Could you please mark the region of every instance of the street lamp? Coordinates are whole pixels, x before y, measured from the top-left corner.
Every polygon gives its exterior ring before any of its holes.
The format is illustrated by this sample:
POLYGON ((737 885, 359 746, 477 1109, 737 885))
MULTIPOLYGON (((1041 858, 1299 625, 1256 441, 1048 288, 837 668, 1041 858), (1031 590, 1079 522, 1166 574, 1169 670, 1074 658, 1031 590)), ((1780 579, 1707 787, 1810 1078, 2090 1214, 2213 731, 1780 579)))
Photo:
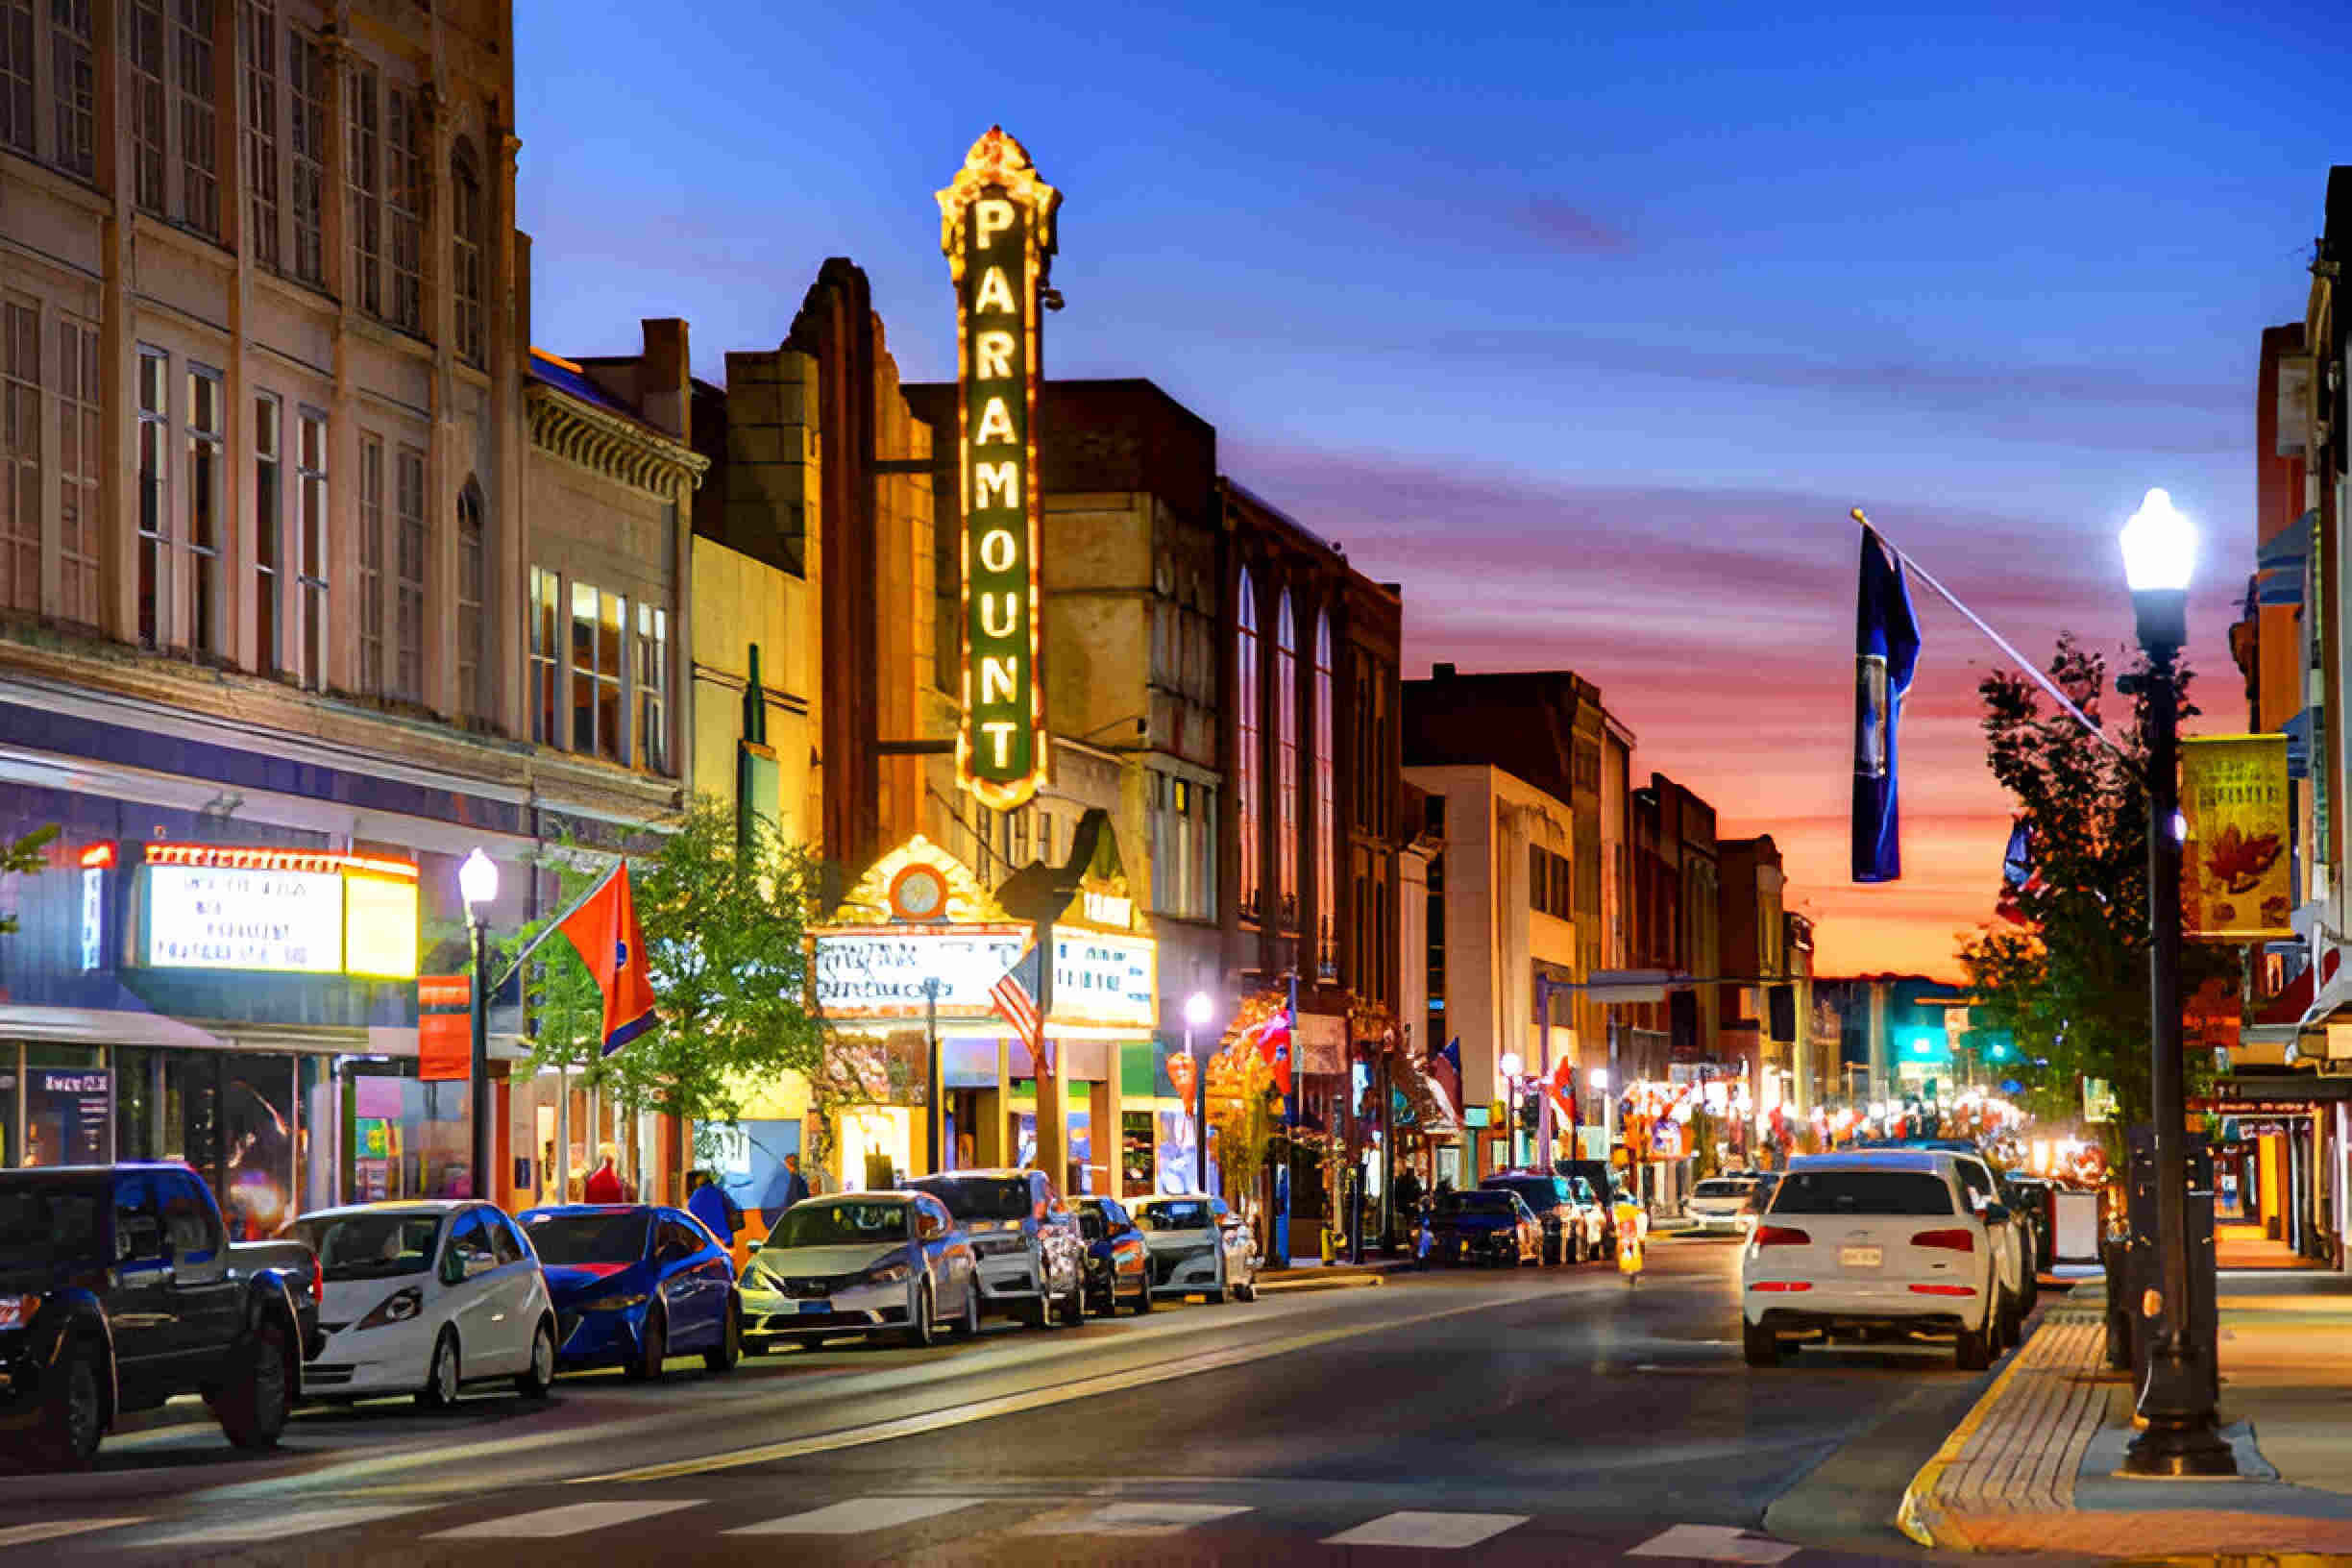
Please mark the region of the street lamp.
POLYGON ((1212 1016, 1213 1001, 1205 992, 1195 992, 1186 1001, 1183 1008, 1186 1054, 1194 1061, 1195 1095, 1195 1192, 1207 1193, 1206 1170, 1208 1131, 1206 1121, 1207 1079, 1205 1064, 1200 1061, 1194 1045, 1194 1030, 1207 1027, 1212 1016))
POLYGON ((2122 1467, 2133 1475, 2235 1475, 2233 1452, 2217 1433, 2215 1409, 2206 1391, 2214 1346, 2199 1344, 2190 1310, 2185 1093, 2179 981, 2181 936, 2181 839, 2178 821, 2176 658, 2187 637, 2186 600, 2196 555, 2196 530, 2162 488, 2150 489, 2119 537, 2147 672, 2136 684, 2147 714, 2148 905, 2150 925, 2151 1114, 2154 1124, 2157 1241, 2162 1288, 2144 1297, 2140 1309, 2150 1320, 2146 1380, 2137 1401, 2145 1427, 2128 1447, 2122 1467))
POLYGON ((494 1153, 487 1061, 487 1017, 489 968, 485 924, 488 908, 496 899, 500 878, 497 865, 477 845, 460 865, 458 875, 461 896, 466 912, 472 965, 470 994, 471 1155, 473 1196, 496 1202, 492 1167, 494 1153))
POLYGON ((1519 1079, 1524 1066, 1523 1059, 1515 1052, 1505 1052, 1497 1062, 1498 1069, 1504 1080, 1507 1134, 1506 1165, 1515 1169, 1519 1163, 1516 1142, 1516 1115, 1519 1079))
POLYGON ((1614 1158, 1614 1097, 1610 1092, 1610 1076, 1607 1068, 1596 1066, 1588 1071, 1587 1081, 1590 1088, 1598 1093, 1602 1103, 1604 1135, 1605 1133, 1603 1160, 1612 1162, 1614 1158))

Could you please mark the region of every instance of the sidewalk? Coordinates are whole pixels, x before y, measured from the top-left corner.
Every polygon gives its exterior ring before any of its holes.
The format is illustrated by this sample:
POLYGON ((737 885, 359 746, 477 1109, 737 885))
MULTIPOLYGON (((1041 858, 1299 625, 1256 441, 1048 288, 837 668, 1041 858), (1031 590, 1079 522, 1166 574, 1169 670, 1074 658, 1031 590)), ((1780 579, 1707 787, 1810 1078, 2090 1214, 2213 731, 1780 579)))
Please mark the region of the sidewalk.
POLYGON ((2205 1561, 2223 1556, 2352 1551, 2352 1277, 2327 1274, 2223 1276, 2220 1283, 2221 1420, 2238 1457, 2242 1480, 2144 1480, 2117 1474, 2133 1431, 2130 1377, 2104 1365, 2103 1284, 2082 1286, 2043 1312, 2038 1327, 1905 1492, 1897 1524, 1923 1546, 1960 1551, 2047 1551, 2104 1556, 2205 1561))

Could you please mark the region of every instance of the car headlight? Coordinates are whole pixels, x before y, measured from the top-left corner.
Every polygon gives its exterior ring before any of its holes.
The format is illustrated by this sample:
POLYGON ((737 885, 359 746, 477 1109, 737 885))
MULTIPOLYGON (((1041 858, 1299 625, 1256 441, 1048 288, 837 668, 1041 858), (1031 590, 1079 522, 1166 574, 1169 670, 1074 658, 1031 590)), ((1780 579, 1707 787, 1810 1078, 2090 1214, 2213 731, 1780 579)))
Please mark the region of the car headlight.
POLYGON ((649 1299, 645 1293, 602 1298, 583 1304, 579 1310, 584 1312, 606 1311, 626 1311, 645 1305, 649 1299))
POLYGON ((421 1289, 416 1286, 408 1286, 396 1291, 380 1302, 355 1325, 355 1330, 364 1330, 410 1320, 418 1316, 422 1311, 421 1289))
POLYGON ((761 1267, 755 1266, 747 1270, 741 1282, 745 1287, 771 1293, 783 1293, 784 1282, 781 1277, 761 1267))
POLYGON ((908 1265, 903 1262, 894 1262, 868 1270, 861 1278, 860 1283, 869 1286, 885 1286, 901 1283, 908 1279, 910 1272, 908 1265))

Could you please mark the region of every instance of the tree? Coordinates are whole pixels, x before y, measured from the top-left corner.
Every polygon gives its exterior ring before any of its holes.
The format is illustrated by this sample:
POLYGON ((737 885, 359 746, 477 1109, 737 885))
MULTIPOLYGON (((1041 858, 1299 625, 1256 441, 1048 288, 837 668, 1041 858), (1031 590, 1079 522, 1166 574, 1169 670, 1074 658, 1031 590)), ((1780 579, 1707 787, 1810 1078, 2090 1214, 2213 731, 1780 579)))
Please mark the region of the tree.
POLYGON ((1257 1198, 1277 1129, 1277 1098, 1270 1067, 1254 1045, 1242 1042, 1217 1054, 1209 1063, 1210 1119, 1214 1154, 1227 1196, 1237 1204, 1249 1204, 1257 1198))
MULTIPOLYGON (((2027 1108, 2046 1120, 2078 1121, 2085 1076, 2111 1082, 2119 1107, 2111 1134, 2149 1115, 2150 1022, 2144 696, 2133 693, 2128 732, 2105 727, 2120 748, 2104 744, 2063 711, 2046 711, 2040 688, 2021 673, 1999 670, 1979 685, 1990 770, 2014 798, 2030 836, 2035 877, 2014 894, 2017 923, 1985 928, 1959 955, 1972 993, 1972 1023, 2013 1034, 2027 1108)), ((2107 663, 2069 635, 2060 636, 2047 674, 2088 717, 2100 722, 2107 663)), ((2231 973, 2235 950, 2192 943, 2184 947, 2181 994, 2188 998, 2209 975, 2231 973)), ((2184 666, 2175 675, 2184 719, 2198 711, 2186 700, 2192 674, 2184 666)), ((2118 689, 2124 692, 2149 678, 2144 657, 2118 689)))
MULTIPOLYGON (((46 846, 59 836, 60 827, 53 823, 37 829, 0 846, 0 875, 37 873, 46 866, 46 846)), ((18 928, 17 918, 12 914, 0 915, 0 935, 13 934, 18 928)))
MULTIPOLYGON (((531 1066, 580 1069, 585 1081, 631 1111, 652 1110, 707 1127, 737 1119, 742 1084, 789 1072, 814 1078, 820 1064, 822 1029, 807 1008, 808 958, 804 939, 818 886, 819 865, 803 847, 786 843, 763 818, 740 839, 734 809, 708 796, 698 797, 654 857, 631 865, 632 890, 656 998, 658 1024, 609 1057, 602 1055, 602 999, 592 976, 561 935, 551 935, 530 960, 527 983, 536 1030, 531 1066)), ((548 857, 560 881, 559 915, 604 872, 584 867, 575 847, 566 845, 548 857)), ((517 950, 551 923, 553 917, 526 926, 508 951, 517 950)))

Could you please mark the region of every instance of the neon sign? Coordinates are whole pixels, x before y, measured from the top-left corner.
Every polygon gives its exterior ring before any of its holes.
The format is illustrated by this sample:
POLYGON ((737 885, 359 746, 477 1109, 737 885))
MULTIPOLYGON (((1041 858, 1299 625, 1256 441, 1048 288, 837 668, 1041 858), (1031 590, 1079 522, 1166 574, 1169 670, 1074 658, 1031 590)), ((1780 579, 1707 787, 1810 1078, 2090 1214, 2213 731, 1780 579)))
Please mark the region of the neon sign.
POLYGON ((943 244, 957 292, 959 320, 959 464, 963 521, 963 712, 957 739, 957 782, 992 809, 1012 810, 1029 799, 1045 778, 1048 760, 1040 652, 1036 404, 1040 372, 1039 306, 1055 246, 1054 220, 1061 193, 1039 178, 1023 146, 995 126, 973 145, 952 184, 939 192, 943 244))

